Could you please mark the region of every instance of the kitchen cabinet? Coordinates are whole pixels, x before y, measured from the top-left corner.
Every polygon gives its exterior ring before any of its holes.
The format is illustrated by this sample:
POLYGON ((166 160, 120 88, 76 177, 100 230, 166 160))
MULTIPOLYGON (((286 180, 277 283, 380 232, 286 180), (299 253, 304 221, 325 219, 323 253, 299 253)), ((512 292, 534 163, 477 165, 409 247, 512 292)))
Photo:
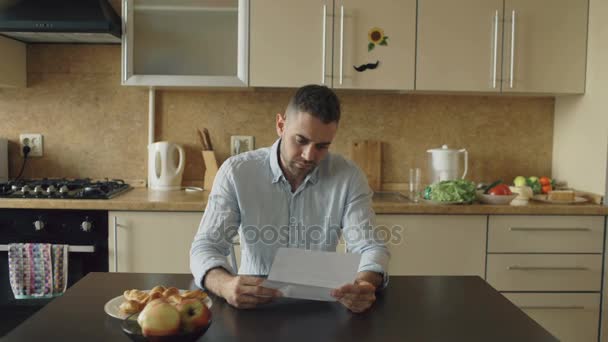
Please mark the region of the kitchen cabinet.
POLYGON ((251 0, 251 43, 250 50, 251 74, 250 85, 257 87, 298 87, 305 84, 315 83, 343 89, 369 89, 412 90, 414 86, 416 26, 416 0, 381 0, 372 2, 360 0, 315 0, 311 1, 289 0, 251 0), (377 63, 376 68, 364 70, 359 66, 377 63))
POLYGON ((190 273, 189 262, 189 254, 191 245, 202 217, 202 212, 148 212, 126 211, 109 211, 109 257, 110 271, 127 272, 168 273, 190 273))
POLYGON ((520 93, 583 93, 585 82, 588 0, 458 0, 419 0, 418 5, 418 32, 416 90, 429 91, 466 91, 520 93))
POLYGON ((386 227, 392 232, 399 232, 398 236, 393 234, 391 240, 388 245, 391 256, 389 271, 389 275, 477 275, 485 279, 486 237, 487 216, 441 215, 377 215, 376 222, 377 227, 386 227))
POLYGON ((532 318, 553 334, 561 341, 598 341, 599 316, 603 268, 603 246, 605 227, 605 216, 529 216, 525 215, 503 216, 490 215, 488 222, 488 234, 487 281, 532 318))
POLYGON ((0 35, 0 55, 2 55, 2 60, 0 63, 0 88, 4 87, 11 88, 26 87, 26 45, 23 43, 0 35))
POLYGON ((565 342, 569 341, 578 342, 596 342, 599 322, 599 310, 600 294, 564 293, 557 294, 551 293, 540 294, 526 293, 509 293, 504 296, 523 310, 528 315, 560 340, 565 342))
POLYGON ((158 0, 123 0, 122 74, 122 85, 173 87, 171 86, 188 87, 246 87, 248 83, 248 36, 249 0, 227 0, 223 1, 205 0, 177 0, 169 2, 158 0))
MULTIPOLYGON (((116 271, 116 263, 120 272, 173 273, 190 273, 189 260, 190 248, 202 218, 203 212, 148 212, 126 211, 110 211, 109 216, 109 271, 116 271)), ((240 245, 236 244, 235 249, 235 255, 238 266, 240 263, 240 245)))

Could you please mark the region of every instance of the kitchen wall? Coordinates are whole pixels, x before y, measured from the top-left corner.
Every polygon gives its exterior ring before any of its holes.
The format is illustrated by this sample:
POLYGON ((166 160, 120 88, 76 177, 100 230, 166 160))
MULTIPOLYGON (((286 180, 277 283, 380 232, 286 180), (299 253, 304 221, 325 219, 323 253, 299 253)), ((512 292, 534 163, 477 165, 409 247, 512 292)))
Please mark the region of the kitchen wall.
POLYGON ((570 185, 578 189, 599 193, 606 193, 608 198, 607 164, 608 144, 608 66, 606 62, 608 58, 608 46, 605 41, 608 34, 608 23, 605 19, 608 15, 608 2, 601 0, 590 0, 586 91, 585 95, 562 97, 557 98, 555 112, 555 125, 553 172, 555 177, 567 179, 570 185))
MULTIPOLYGON (((28 89, 0 89, 0 135, 10 139, 10 176, 16 176, 22 163, 17 142, 19 133, 42 133, 44 137, 44 157, 30 159, 24 173, 24 177, 76 177, 146 179, 147 139, 147 90, 120 86, 120 47, 104 45, 29 45, 28 50, 28 89)), ((416 166, 426 169, 427 149, 447 144, 454 148, 467 148, 470 153, 470 178, 475 180, 510 179, 517 175, 551 174, 554 100, 550 98, 456 95, 422 95, 358 92, 338 93, 343 105, 343 119, 332 151, 348 155, 351 143, 356 140, 378 139, 384 142, 383 176, 385 182, 406 183, 407 168, 416 166)), ((283 111, 293 90, 235 90, 157 91, 157 140, 169 140, 185 145, 187 152, 187 165, 184 178, 189 183, 201 182, 203 166, 195 131, 196 127, 209 127, 218 158, 222 161, 228 158, 230 135, 254 135, 257 147, 268 146, 277 138, 274 126, 276 113, 283 111)))

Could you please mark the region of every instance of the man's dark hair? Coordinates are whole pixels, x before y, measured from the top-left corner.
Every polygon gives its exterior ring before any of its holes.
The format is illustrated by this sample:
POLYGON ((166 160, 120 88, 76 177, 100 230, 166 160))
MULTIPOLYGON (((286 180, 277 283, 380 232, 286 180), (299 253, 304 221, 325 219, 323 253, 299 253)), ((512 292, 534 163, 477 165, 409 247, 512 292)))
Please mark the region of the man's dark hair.
POLYGON ((325 86, 317 85, 307 85, 298 89, 294 96, 291 99, 287 107, 286 114, 287 115, 298 113, 307 113, 317 118, 326 124, 334 122, 339 123, 341 111, 340 108, 340 103, 336 95, 332 90, 325 86))

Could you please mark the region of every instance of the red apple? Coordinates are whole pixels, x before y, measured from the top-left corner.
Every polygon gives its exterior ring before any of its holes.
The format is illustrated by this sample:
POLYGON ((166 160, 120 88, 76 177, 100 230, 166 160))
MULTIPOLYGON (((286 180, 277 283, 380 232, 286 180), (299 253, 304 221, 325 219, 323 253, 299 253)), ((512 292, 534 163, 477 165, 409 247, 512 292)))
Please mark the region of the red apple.
POLYGON ((176 308, 163 299, 155 299, 150 302, 138 316, 138 322, 142 330, 143 336, 164 336, 173 335, 179 333, 180 325, 180 314, 176 308))
POLYGON ((182 327, 185 332, 191 332, 198 329, 208 325, 211 317, 211 313, 208 307, 199 299, 192 298, 190 299, 184 299, 181 303, 177 305, 177 309, 179 312, 181 317, 182 327))

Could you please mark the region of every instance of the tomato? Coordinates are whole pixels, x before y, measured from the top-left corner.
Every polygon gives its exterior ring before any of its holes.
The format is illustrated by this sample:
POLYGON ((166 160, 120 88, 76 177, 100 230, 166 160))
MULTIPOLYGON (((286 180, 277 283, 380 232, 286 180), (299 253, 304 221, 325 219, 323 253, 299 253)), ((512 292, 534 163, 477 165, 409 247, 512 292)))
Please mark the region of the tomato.
POLYGON ((543 176, 541 178, 540 176, 539 182, 542 186, 546 186, 551 184, 551 179, 549 177, 543 176))
POLYGON ((546 184, 548 185, 543 185, 541 190, 543 194, 547 194, 548 192, 552 191, 552 187, 551 184, 546 184))
POLYGON ((493 195, 511 195, 512 193, 510 190, 508 185, 504 184, 499 184, 492 188, 488 191, 488 194, 493 195))

